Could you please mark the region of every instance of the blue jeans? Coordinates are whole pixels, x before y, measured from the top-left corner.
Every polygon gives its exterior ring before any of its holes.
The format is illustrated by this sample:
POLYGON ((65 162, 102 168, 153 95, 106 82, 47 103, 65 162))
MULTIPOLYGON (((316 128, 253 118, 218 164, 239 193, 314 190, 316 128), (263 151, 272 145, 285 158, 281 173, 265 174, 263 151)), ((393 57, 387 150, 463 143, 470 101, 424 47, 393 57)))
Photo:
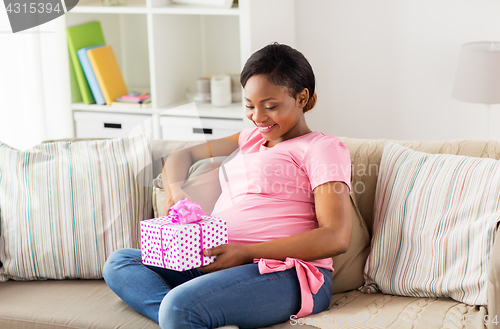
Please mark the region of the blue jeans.
MULTIPOLYGON (((261 275, 256 264, 247 264, 206 274, 194 269, 181 272, 142 264, 141 249, 120 249, 111 254, 107 260, 103 270, 104 279, 110 288, 133 309, 157 322, 162 329, 205 328, 215 328, 227 325, 236 325, 242 328, 255 328, 268 326, 289 320, 290 316, 299 313, 301 297, 299 284, 295 268, 261 275)), ((324 277, 324 284, 313 297, 314 304, 313 313, 318 313, 328 308, 332 292, 331 270, 318 267, 324 277)))

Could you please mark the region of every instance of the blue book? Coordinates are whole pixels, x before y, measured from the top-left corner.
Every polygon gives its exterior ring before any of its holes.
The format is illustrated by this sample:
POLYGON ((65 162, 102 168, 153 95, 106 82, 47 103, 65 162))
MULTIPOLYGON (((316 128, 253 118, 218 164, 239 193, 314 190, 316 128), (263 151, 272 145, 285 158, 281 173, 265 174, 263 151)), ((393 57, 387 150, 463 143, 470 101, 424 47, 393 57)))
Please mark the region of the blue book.
POLYGON ((97 104, 100 105, 105 105, 106 103, 98 83, 87 55, 87 50, 98 48, 104 46, 104 44, 96 45, 97 46, 86 47, 78 50, 77 53, 79 59, 85 75, 88 82, 93 95, 97 104))

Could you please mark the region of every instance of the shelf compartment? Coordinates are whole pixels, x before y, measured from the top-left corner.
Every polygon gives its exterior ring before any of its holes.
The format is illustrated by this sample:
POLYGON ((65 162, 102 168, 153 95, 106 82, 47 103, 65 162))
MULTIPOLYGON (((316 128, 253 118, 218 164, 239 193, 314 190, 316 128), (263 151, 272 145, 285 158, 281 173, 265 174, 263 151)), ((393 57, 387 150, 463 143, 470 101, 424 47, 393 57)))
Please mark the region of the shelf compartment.
POLYGON ((74 103, 70 106, 74 112, 79 111, 90 112, 113 113, 141 114, 147 114, 149 115, 158 113, 158 110, 151 108, 135 108, 112 106, 91 104, 89 105, 81 103, 74 103))
POLYGON ((170 5, 161 7, 152 7, 152 13, 157 14, 163 14, 199 15, 209 15, 232 16, 239 16, 240 12, 238 7, 234 7, 229 9, 222 8, 204 7, 193 6, 177 4, 170 5))
POLYGON ((91 104, 89 105, 81 103, 74 103, 70 106, 74 112, 82 111, 83 112, 119 113, 134 114, 142 114, 168 116, 204 117, 211 118, 221 118, 242 119, 244 111, 242 103, 234 103, 226 107, 215 107, 210 104, 202 104, 188 103, 185 101, 180 101, 164 108, 130 108, 91 104))
MULTIPOLYGON (((151 83, 150 74, 149 57, 147 23, 147 14, 134 15, 122 14, 109 14, 101 13, 97 14, 87 13, 72 13, 65 15, 66 22, 66 26, 73 26, 94 21, 100 22, 106 44, 112 46, 114 52, 124 79, 129 91, 135 90, 141 92, 150 90, 151 83), (144 88, 136 89, 137 86, 145 86, 144 88)), ((78 103, 82 102, 78 85, 74 77, 74 73, 70 69, 71 79, 72 103, 78 103)))
POLYGON ((151 0, 151 4, 152 12, 156 14, 188 15, 219 15, 240 16, 240 11, 238 5, 233 3, 232 8, 223 8, 215 6, 207 5, 195 5, 176 3, 166 0, 151 0))
POLYGON ((186 90, 195 86, 197 78, 206 74, 237 74, 241 71, 240 54, 239 21, 238 17, 226 16, 184 15, 169 15, 153 14, 152 19, 153 40, 154 47, 153 51, 154 63, 154 78, 153 102, 160 108, 166 107, 174 101, 185 98, 186 90))
POLYGON ((127 0, 127 5, 115 6, 104 6, 101 1, 87 1, 83 0, 78 3, 69 13, 102 13, 125 14, 141 14, 147 13, 146 3, 145 0, 127 0))
POLYGON ((202 74, 202 49, 200 20, 198 16, 186 15, 176 15, 168 16, 152 14, 153 46, 154 65, 153 70, 154 81, 152 93, 153 101, 157 107, 164 107, 176 100, 185 97, 186 90, 189 85, 196 83, 196 79, 202 74))
POLYGON ((226 107, 215 107, 210 104, 187 103, 184 99, 165 107, 156 109, 156 113, 162 116, 175 116, 196 117, 219 118, 228 118, 241 120, 243 116, 244 110, 242 103, 234 103, 226 107))

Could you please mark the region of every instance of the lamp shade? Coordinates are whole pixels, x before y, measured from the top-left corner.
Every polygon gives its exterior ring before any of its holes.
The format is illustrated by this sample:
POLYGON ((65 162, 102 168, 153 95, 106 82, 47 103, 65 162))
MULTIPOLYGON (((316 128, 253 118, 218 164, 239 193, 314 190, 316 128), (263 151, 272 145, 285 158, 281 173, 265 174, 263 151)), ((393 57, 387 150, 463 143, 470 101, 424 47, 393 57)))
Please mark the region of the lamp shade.
POLYGON ((500 42, 473 42, 464 44, 461 49, 457 73, 453 93, 453 97, 462 101, 487 104, 491 104, 500 103, 500 42))

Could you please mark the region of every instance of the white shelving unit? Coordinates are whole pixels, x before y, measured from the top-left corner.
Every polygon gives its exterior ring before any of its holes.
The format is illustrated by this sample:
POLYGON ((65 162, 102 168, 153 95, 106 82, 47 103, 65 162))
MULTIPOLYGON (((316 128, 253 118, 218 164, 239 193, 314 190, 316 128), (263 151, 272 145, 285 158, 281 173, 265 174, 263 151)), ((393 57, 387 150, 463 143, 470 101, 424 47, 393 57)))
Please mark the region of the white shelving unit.
MULTIPOLYGON (((239 73, 250 54, 271 42, 276 41, 294 46, 295 40, 295 13, 293 0, 241 0, 230 8, 221 8, 206 6, 179 5, 166 0, 128 0, 125 6, 103 6, 99 0, 80 0, 77 6, 65 15, 65 27, 73 26, 96 20, 100 21, 106 42, 113 47, 129 90, 151 91, 153 108, 140 109, 110 106, 86 105, 77 99, 78 87, 75 79, 70 79, 72 102, 70 106, 75 118, 76 137, 101 137, 103 121, 96 120, 95 136, 88 121, 93 115, 119 122, 122 115, 129 121, 137 114, 137 124, 144 126, 145 114, 148 119, 147 129, 151 131, 154 139, 172 138, 164 134, 169 121, 178 126, 183 122, 191 124, 194 118, 208 119, 200 121, 225 127, 224 132, 236 132, 250 125, 244 121, 244 108, 242 102, 218 109, 208 104, 195 106, 186 99, 186 88, 194 88, 197 78, 205 74, 239 73), (77 120, 77 112, 85 113, 87 123, 82 127, 77 120)), ((129 133, 118 129, 106 135, 119 137, 129 133)), ((106 125, 116 127, 122 125, 115 123, 106 125)))

